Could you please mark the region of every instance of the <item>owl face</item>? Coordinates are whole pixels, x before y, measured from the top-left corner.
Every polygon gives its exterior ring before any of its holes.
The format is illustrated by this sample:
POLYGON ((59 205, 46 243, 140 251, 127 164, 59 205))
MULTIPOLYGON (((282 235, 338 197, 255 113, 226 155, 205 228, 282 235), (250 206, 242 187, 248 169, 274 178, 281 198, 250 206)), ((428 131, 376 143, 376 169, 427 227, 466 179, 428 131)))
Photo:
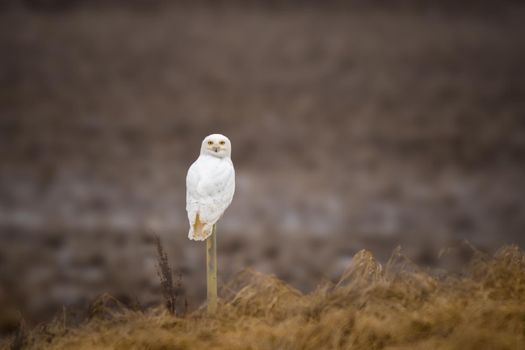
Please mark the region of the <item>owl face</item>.
POLYGON ((225 136, 220 134, 213 134, 208 136, 203 140, 201 148, 201 155, 205 154, 220 158, 229 157, 231 156, 231 143, 229 139, 225 136))

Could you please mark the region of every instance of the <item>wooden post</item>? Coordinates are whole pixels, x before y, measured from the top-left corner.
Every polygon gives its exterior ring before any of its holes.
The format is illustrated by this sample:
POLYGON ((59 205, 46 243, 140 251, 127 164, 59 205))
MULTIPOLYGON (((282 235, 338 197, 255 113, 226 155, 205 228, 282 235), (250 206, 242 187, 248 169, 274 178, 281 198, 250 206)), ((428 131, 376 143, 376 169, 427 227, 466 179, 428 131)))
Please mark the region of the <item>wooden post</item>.
POLYGON ((216 312, 217 304, 217 264, 216 241, 216 235, 217 225, 215 224, 212 229, 212 233, 208 239, 206 240, 207 244, 206 256, 207 260, 207 309, 209 314, 213 314, 216 312))

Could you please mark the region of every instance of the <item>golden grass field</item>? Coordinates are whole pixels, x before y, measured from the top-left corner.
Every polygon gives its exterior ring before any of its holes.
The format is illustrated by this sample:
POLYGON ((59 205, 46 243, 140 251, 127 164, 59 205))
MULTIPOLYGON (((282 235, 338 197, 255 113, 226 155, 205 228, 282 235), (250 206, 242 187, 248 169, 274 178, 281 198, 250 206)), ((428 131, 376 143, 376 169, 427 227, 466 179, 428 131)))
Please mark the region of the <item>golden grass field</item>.
MULTIPOLYGON (((358 252, 337 284, 323 283, 312 293, 303 294, 275 277, 247 269, 222 288, 220 307, 216 315, 209 317, 203 307, 187 315, 173 316, 162 307, 140 310, 127 307, 108 295, 103 296, 93 304, 90 317, 78 327, 68 327, 67 318, 58 317, 54 322, 40 326, 35 329, 19 331, 18 337, 11 339, 12 348, 45 349, 459 349, 525 349, 525 256, 517 246, 505 246, 492 256, 473 249, 473 258, 463 274, 422 270, 396 249, 384 267, 366 249, 358 252)), ((2 348, 10 348, 6 340, 2 348)))

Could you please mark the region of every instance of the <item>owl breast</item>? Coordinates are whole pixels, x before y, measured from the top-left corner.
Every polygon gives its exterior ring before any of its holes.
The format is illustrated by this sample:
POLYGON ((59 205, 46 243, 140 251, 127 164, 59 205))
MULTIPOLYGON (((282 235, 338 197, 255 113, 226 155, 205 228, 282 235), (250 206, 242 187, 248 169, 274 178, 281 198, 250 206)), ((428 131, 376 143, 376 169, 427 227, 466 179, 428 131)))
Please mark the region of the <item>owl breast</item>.
POLYGON ((186 206, 190 227, 189 238, 201 240, 207 238, 211 232, 212 226, 218 221, 232 201, 235 188, 235 172, 230 158, 217 158, 212 156, 202 155, 192 164, 188 172, 187 179, 187 201, 186 206), (202 226, 202 232, 195 232, 200 230, 202 226))

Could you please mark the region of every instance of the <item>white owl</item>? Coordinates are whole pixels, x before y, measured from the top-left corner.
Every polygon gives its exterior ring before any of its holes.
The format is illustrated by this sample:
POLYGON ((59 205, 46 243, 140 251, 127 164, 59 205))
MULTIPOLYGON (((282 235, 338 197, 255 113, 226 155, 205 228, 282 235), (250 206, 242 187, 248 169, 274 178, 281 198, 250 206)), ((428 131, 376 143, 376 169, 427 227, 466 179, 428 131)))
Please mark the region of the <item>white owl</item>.
POLYGON ((235 186, 235 173, 231 157, 231 145, 230 141, 226 136, 219 134, 213 134, 208 136, 203 140, 199 157, 189 168, 186 179, 187 192, 186 199, 186 208, 190 225, 189 238, 195 240, 202 241, 207 239, 211 235, 213 226, 220 218, 231 202, 234 194, 235 186))

